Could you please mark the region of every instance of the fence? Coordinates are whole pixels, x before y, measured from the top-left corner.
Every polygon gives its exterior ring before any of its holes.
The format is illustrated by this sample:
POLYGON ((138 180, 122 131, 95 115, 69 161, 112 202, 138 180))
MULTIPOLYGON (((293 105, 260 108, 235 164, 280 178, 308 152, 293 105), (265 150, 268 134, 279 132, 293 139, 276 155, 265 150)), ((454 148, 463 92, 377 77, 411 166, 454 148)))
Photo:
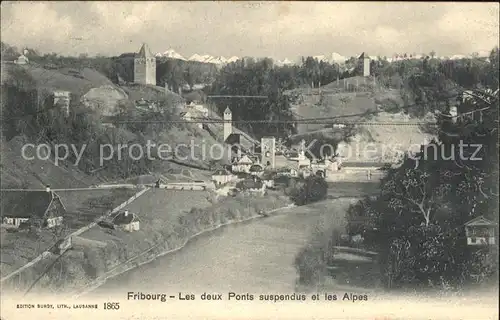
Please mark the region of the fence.
MULTIPOLYGON (((149 190, 151 188, 145 188, 140 191, 126 201, 121 204, 97 219, 93 222, 88 225, 77 230, 65 237, 64 240, 81 234, 97 225, 98 222, 112 214, 120 210, 135 200, 149 190)), ((14 271, 0 280, 0 284, 7 280, 19 274, 25 270, 31 267, 48 256, 46 250, 37 257, 31 261, 20 268, 14 271)))

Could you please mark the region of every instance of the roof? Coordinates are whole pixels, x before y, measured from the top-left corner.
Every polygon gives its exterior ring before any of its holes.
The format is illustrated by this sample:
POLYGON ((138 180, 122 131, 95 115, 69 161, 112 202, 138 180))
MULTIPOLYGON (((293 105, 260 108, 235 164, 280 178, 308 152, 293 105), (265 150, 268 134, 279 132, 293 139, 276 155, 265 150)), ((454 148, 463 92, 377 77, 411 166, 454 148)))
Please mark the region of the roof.
POLYGON ((241 134, 237 133, 232 133, 226 138, 225 142, 229 144, 240 144, 241 140, 241 134))
POLYGON ((362 53, 361 54, 358 58, 359 59, 369 58, 369 56, 364 52, 362 53))
POLYGON ((224 110, 225 115, 227 113, 232 113, 230 109, 228 108, 230 107, 226 107, 225 112, 224 110))
POLYGON ((43 191, 3 191, 1 194, 1 216, 15 217, 20 218, 29 218, 33 216, 44 217, 45 214, 49 206, 52 201, 53 197, 58 197, 55 193, 43 191))
POLYGON ((115 216, 113 220, 113 224, 118 225, 125 225, 131 223, 136 220, 138 220, 137 215, 129 212, 128 215, 125 215, 125 212, 121 212, 115 216))
POLYGON ((138 53, 136 56, 136 57, 141 58, 150 58, 154 57, 149 48, 146 44, 144 42, 138 53))
POLYGON ((465 223, 466 226, 492 226, 496 224, 494 222, 487 219, 482 216, 479 216, 465 223))
POLYGON ((253 164, 253 163, 250 158, 246 155, 245 154, 242 158, 236 161, 237 164, 253 164))

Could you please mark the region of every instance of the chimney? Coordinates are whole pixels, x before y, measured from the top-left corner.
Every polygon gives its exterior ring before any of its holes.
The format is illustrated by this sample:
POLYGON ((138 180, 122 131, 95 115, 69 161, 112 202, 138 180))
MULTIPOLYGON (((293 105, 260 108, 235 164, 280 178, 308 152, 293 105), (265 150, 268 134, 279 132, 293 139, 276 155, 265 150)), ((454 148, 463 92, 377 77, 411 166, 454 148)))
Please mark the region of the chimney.
POLYGON ((129 212, 130 211, 126 210, 125 209, 124 214, 125 217, 128 216, 129 212))
POLYGON ((51 192, 51 189, 49 185, 46 185, 46 192, 51 192))

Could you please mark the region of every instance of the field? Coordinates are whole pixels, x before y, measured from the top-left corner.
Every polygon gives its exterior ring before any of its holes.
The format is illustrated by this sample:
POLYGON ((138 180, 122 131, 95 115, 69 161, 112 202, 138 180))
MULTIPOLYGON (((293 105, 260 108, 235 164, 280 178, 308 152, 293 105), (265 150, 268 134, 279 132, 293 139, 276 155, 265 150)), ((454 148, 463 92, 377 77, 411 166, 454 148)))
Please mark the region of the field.
POLYGON ((39 233, 19 232, 9 232, 2 228, 1 255, 2 262, 1 270, 2 276, 13 271, 27 263, 49 248, 61 237, 70 233, 92 222, 96 218, 103 215, 106 211, 117 206, 135 194, 135 190, 121 189, 115 190, 61 191, 57 192, 66 208, 68 214, 64 217, 65 227, 61 234, 57 234, 52 230, 43 230, 39 233))
POLYGON ((106 77, 93 69, 85 68, 81 70, 73 70, 66 68, 55 70, 46 69, 32 65, 25 65, 23 66, 5 63, 2 63, 2 83, 7 80, 12 79, 16 80, 16 73, 20 70, 24 70, 35 80, 37 85, 40 89, 44 89, 52 91, 57 90, 69 91, 82 96, 92 88, 109 85, 113 85, 113 83, 106 77))
POLYGON ((123 209, 138 214, 140 222, 140 230, 131 234, 118 231, 112 231, 112 234, 106 232, 98 226, 80 235, 83 237, 100 241, 114 241, 118 238, 127 243, 151 243, 162 233, 174 232, 173 228, 178 222, 179 216, 190 211, 193 207, 204 208, 210 206, 211 195, 209 192, 197 191, 189 191, 158 189, 151 189, 123 209))
POLYGON ((25 232, 9 232, 3 226, 1 230, 2 234, 0 272, 2 277, 16 270, 32 260, 51 247, 57 241, 57 237, 49 231, 43 231, 37 234, 32 234, 25 232))
POLYGON ((65 206, 67 211, 67 215, 65 218, 66 224, 72 229, 78 229, 92 222, 97 218, 103 215, 107 211, 112 209, 124 202, 135 194, 138 190, 126 189, 114 189, 104 190, 100 189, 98 190, 72 191, 58 191, 57 194, 59 195, 65 206))

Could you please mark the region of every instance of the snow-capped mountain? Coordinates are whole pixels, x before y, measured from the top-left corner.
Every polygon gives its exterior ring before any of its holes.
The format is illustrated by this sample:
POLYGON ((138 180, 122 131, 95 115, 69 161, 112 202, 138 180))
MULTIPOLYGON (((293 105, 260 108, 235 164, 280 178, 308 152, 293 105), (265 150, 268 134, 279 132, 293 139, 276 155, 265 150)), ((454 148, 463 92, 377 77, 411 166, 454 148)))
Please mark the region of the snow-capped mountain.
POLYGON ((325 55, 319 55, 313 56, 313 58, 319 61, 327 62, 329 63, 344 64, 347 59, 348 61, 348 58, 336 52, 333 52, 333 53, 325 55))
POLYGON ((330 61, 330 62, 341 63, 346 63, 344 62, 348 59, 346 57, 339 54, 339 53, 334 52, 331 54, 330 61))
POLYGON ((275 65, 280 66, 291 65, 295 64, 292 61, 287 58, 286 58, 282 60, 277 60, 275 61, 275 65))
POLYGON ((454 55, 450 57, 450 60, 458 60, 463 59, 468 57, 466 55, 456 54, 458 55, 454 55))
POLYGON ((229 59, 224 58, 226 57, 220 56, 216 56, 216 57, 209 55, 205 55, 193 54, 189 59, 189 61, 195 61, 204 63, 208 63, 220 65, 224 65, 224 64, 238 60, 238 57, 233 57, 229 59))
POLYGON ((156 56, 159 57, 163 57, 182 60, 188 60, 174 50, 172 49, 170 49, 162 53, 157 53, 156 56))
POLYGON ((240 58, 236 56, 232 56, 231 58, 227 59, 227 63, 230 63, 238 61, 240 58))
POLYGON ((202 56, 197 54, 194 54, 187 60, 192 61, 200 61, 204 58, 202 56))

